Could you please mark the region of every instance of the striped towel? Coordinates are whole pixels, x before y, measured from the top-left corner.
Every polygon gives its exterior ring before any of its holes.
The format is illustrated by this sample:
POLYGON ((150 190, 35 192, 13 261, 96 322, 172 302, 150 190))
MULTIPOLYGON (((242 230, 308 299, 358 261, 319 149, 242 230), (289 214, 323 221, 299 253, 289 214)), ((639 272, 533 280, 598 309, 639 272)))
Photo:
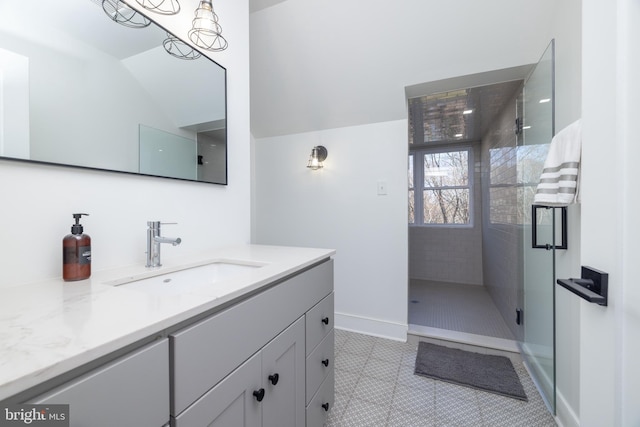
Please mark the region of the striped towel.
POLYGON ((562 130, 553 137, 536 192, 534 199, 534 204, 548 206, 566 206, 570 203, 579 203, 579 171, 581 155, 581 120, 578 120, 562 130))

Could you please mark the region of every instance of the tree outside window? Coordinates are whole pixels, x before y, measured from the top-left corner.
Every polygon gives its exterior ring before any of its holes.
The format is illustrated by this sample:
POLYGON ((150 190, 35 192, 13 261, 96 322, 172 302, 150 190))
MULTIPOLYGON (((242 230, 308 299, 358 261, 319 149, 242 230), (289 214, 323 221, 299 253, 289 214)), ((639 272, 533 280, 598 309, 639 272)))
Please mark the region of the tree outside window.
POLYGON ((417 150, 412 152, 409 157, 409 223, 427 225, 470 225, 471 212, 470 149, 462 150, 447 151, 417 150), (421 175, 420 177, 414 176, 414 172, 421 175))

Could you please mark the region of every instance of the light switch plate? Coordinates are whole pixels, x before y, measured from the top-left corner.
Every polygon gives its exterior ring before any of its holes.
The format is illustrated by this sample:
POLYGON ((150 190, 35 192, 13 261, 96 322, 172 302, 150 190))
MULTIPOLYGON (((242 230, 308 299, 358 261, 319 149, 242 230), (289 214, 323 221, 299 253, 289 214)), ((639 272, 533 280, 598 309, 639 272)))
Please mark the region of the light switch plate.
POLYGON ((383 180, 379 180, 377 183, 377 194, 380 195, 387 195, 387 182, 383 180))

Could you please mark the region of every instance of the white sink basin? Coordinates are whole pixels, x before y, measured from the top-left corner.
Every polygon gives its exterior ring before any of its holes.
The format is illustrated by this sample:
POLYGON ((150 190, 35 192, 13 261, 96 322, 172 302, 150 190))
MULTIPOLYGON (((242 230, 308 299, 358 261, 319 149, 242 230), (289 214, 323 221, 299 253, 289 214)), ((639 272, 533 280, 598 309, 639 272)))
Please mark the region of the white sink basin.
POLYGON ((160 295, 175 295, 186 294, 201 291, 212 292, 223 280, 248 274, 263 265, 246 264, 227 262, 212 262, 212 263, 160 274, 151 277, 137 278, 130 278, 109 283, 115 286, 121 286, 127 289, 133 289, 160 295))

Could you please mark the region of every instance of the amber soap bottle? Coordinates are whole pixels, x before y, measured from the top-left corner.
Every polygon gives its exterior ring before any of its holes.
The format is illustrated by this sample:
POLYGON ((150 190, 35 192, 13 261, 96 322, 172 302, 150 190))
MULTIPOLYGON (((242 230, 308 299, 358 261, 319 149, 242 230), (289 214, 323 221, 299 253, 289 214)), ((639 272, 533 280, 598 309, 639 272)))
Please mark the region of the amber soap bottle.
POLYGON ((63 238, 63 281, 75 281, 89 278, 91 274, 91 239, 89 235, 83 233, 83 227, 80 223, 80 219, 84 215, 88 216, 90 214, 82 213, 72 214, 75 219, 75 223, 71 228, 71 233, 63 238))

